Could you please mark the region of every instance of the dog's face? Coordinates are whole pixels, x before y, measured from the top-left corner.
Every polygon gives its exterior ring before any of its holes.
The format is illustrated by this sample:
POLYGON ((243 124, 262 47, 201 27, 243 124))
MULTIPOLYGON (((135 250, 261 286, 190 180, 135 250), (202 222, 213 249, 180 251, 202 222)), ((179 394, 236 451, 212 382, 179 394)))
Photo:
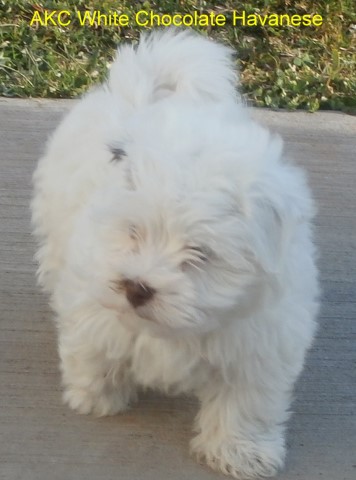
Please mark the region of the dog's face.
MULTIPOLYGON (((198 194, 193 198, 163 198, 140 191, 121 197, 121 201, 129 202, 133 211, 129 216, 125 214, 116 216, 117 227, 116 234, 117 241, 115 266, 109 281, 111 290, 117 298, 113 305, 119 303, 119 307, 129 314, 129 323, 136 316, 153 324, 151 328, 166 327, 176 330, 208 330, 215 327, 222 313, 228 311, 234 307, 247 284, 251 282, 251 265, 242 254, 238 246, 241 241, 237 222, 232 213, 227 213, 225 200, 221 194, 210 195, 198 194)), ((113 242, 108 249, 115 250, 113 242)))
MULTIPOLYGON (((213 142, 196 143, 174 150, 152 138, 152 146, 141 139, 137 142, 113 148, 108 182, 102 190, 96 193, 82 215, 73 242, 73 261, 88 280, 88 288, 101 304, 116 311, 119 319, 131 328, 147 328, 158 333, 205 332, 215 328, 235 310, 243 315, 244 309, 251 309, 256 299, 255 292, 263 283, 266 264, 274 263, 273 255, 264 243, 265 229, 277 229, 274 212, 264 217, 272 219, 264 228, 256 224, 256 215, 250 211, 247 180, 236 178, 235 159, 230 147, 225 150, 213 142), (215 160, 219 153, 220 162, 215 160), (262 245, 259 252, 259 241, 262 245)), ((276 238, 275 231, 268 233, 272 241, 276 238)))

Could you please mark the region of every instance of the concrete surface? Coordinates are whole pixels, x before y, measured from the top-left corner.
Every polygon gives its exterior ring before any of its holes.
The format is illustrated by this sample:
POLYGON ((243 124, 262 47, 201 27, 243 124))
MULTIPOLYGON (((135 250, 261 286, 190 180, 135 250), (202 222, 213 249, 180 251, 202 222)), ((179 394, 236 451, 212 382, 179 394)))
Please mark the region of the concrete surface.
MULTIPOLYGON (((1 99, 0 104, 0 262, 1 266, 0 313, 0 480, 161 480, 203 480, 224 478, 195 463, 187 453, 193 417, 197 409, 196 401, 188 398, 168 398, 155 394, 143 395, 138 405, 124 415, 100 419, 76 415, 61 403, 54 329, 46 299, 36 288, 33 262, 34 244, 30 234, 28 205, 31 193, 31 176, 46 139, 58 122, 63 111, 71 105, 71 101, 27 101, 1 99)), ((318 336, 296 390, 296 399, 288 436, 289 452, 285 471, 280 474, 280 480, 352 480, 356 479, 355 372, 355 336, 356 192, 356 118, 337 113, 319 113, 315 114, 274 112, 264 110, 253 113, 259 120, 284 136, 288 152, 308 170, 320 211, 316 221, 317 240, 321 250, 320 266, 323 291, 323 305, 318 336)))

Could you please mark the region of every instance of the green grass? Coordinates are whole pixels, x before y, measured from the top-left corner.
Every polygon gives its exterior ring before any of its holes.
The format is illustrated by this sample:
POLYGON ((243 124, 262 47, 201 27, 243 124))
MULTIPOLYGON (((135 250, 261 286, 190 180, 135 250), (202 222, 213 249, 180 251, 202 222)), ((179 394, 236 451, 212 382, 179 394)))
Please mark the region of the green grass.
POLYGON ((198 29, 203 33, 231 45, 237 52, 243 92, 248 102, 254 105, 294 109, 299 108, 310 110, 326 109, 343 110, 356 114, 356 9, 354 0, 341 0, 299 1, 261 0, 252 2, 195 0, 129 1, 121 0, 103 1, 77 0, 36 2, 29 2, 14 0, 0 0, 0 95, 10 97, 46 97, 67 98, 79 96, 91 85, 105 78, 108 66, 114 55, 116 46, 121 42, 136 40, 142 28, 136 26, 133 21, 126 27, 81 26, 74 20, 69 27, 46 26, 30 27, 29 23, 35 9, 68 9, 75 15, 76 10, 99 9, 106 12, 113 10, 127 14, 132 18, 137 10, 143 9, 164 13, 220 12, 227 16, 227 26, 198 29), (275 13, 302 14, 313 13, 322 15, 325 21, 321 27, 278 27, 262 26, 233 28, 231 21, 232 10, 262 14, 275 13))

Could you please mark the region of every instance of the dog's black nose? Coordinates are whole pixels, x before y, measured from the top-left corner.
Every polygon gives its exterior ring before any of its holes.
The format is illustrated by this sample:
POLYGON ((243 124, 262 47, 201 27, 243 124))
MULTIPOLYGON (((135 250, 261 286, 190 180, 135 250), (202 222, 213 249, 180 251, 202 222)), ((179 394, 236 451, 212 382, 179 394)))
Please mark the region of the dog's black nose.
POLYGON ((155 290, 141 282, 136 282, 131 280, 125 279, 122 283, 126 292, 126 296, 128 300, 134 308, 144 305, 147 302, 154 296, 155 290))

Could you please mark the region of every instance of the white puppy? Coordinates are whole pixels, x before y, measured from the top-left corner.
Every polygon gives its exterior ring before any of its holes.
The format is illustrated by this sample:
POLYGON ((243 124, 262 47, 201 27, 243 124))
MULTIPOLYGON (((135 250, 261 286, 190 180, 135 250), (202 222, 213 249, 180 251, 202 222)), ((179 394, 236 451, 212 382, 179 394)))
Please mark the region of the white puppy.
POLYGON ((235 92, 235 75, 229 49, 191 33, 166 30, 143 37, 137 47, 121 47, 106 84, 87 95, 71 112, 56 131, 34 175, 35 193, 32 205, 34 230, 40 245, 38 253, 40 283, 50 295, 57 320, 65 402, 80 413, 107 415, 123 411, 135 397, 137 389, 149 387, 171 393, 189 392, 197 396, 201 405, 195 424, 196 434, 190 449, 215 469, 239 478, 274 475, 285 457, 284 431, 294 383, 303 366, 304 355, 312 340, 318 306, 318 289, 310 222, 314 209, 302 171, 282 158, 282 142, 251 120, 235 92))

